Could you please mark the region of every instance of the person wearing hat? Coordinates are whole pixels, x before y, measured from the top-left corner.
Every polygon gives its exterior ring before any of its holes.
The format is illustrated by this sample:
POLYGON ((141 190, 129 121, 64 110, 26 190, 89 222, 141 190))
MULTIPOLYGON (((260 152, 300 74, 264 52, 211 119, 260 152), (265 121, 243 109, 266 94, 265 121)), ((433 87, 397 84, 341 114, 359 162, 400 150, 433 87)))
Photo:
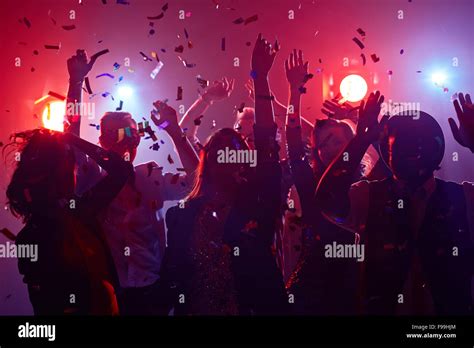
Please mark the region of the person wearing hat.
MULTIPOLYGON (((474 225, 472 220, 474 184, 448 182, 435 177, 434 172, 438 170, 444 154, 445 142, 441 127, 433 117, 423 111, 405 111, 392 117, 384 116, 379 123, 378 118, 384 98, 378 91, 371 94, 366 103, 361 102, 357 134, 323 176, 316 191, 316 197, 322 204, 325 217, 361 235, 360 243, 365 246, 365 259, 360 264, 359 309, 362 314, 389 315, 472 315, 471 279, 473 272, 473 249, 474 225), (378 140, 381 157, 393 174, 388 178, 374 181, 362 180, 352 185, 353 175, 368 147, 378 140)), ((458 143, 474 152, 474 109, 469 95, 460 95, 454 104, 460 124, 459 128, 452 118, 449 122, 454 136, 458 143)))

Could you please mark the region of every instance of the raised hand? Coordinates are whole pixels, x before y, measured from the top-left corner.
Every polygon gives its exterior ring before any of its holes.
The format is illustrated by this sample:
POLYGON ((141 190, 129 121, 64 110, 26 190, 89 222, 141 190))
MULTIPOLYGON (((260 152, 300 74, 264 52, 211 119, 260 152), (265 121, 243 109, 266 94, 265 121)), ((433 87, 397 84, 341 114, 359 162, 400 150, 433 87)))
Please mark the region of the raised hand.
POLYGON ((218 81, 214 81, 213 85, 207 88, 202 97, 207 101, 216 101, 221 100, 230 96, 233 91, 235 79, 228 79, 225 77, 218 81))
POLYGON ((254 49, 252 55, 252 70, 254 79, 261 77, 267 77, 268 74, 273 64, 276 54, 279 49, 279 44, 277 40, 275 42, 274 47, 262 37, 262 34, 259 34, 255 44, 254 49))
POLYGON ((309 63, 308 61, 304 62, 303 59, 303 54, 301 50, 297 52, 295 48, 286 61, 285 59, 285 68, 286 76, 291 88, 297 90, 305 85, 308 79, 308 67, 309 63))
POLYGON ((383 127, 388 120, 388 116, 384 116, 380 122, 378 122, 378 117, 381 109, 381 105, 384 101, 384 97, 378 90, 376 93, 372 92, 369 96, 366 103, 362 101, 359 108, 359 114, 357 128, 357 135, 366 139, 371 143, 378 140, 383 127))
POLYGON ((459 102, 456 98, 453 103, 459 122, 459 127, 457 126, 456 121, 452 118, 448 119, 453 135, 455 139, 460 145, 469 149, 474 153, 474 106, 472 102, 469 93, 465 95, 461 93, 458 94, 459 102))
POLYGON ((67 66, 71 82, 72 81, 82 81, 91 69, 97 58, 98 57, 94 57, 88 62, 87 54, 84 49, 79 49, 75 52, 77 53, 67 60, 67 66))
POLYGON ((152 119, 155 125, 163 128, 168 131, 174 131, 179 130, 179 126, 177 113, 175 109, 168 105, 164 102, 160 101, 154 101, 153 105, 159 113, 159 119, 152 117, 152 119))
POLYGON ((322 110, 320 111, 330 118, 334 119, 339 120, 347 119, 357 123, 357 112, 358 108, 353 108, 350 104, 346 102, 342 104, 339 104, 337 99, 328 100, 324 101, 322 110))

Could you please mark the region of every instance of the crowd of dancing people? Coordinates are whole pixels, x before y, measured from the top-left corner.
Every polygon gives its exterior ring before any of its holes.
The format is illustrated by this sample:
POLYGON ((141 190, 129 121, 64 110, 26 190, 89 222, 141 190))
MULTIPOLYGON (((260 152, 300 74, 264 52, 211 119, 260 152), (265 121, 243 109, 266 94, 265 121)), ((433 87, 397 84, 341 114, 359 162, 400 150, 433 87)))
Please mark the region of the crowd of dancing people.
MULTIPOLYGON (((177 112, 164 101, 155 101, 155 121, 170 137, 183 168, 178 174, 165 172, 158 162, 134 164, 142 132, 129 112, 109 111, 100 120, 99 147, 80 138, 81 115, 67 113, 64 133, 41 128, 14 134, 6 147, 21 152, 6 192, 10 211, 26 224, 16 238, 16 245, 38 245, 39 260, 19 259, 19 266, 35 315, 440 315, 473 313, 471 281, 474 269, 474 185, 443 181, 435 176, 445 152, 445 136, 436 119, 424 112, 406 110, 396 115, 380 115, 384 96, 374 91, 355 108, 336 99, 323 102, 324 117, 311 124, 301 114, 301 101, 311 74, 301 51, 293 50, 284 64, 289 90, 288 104, 279 103, 270 89, 268 76, 279 50, 278 42, 271 44, 259 34, 251 58, 251 80, 246 86, 255 105, 234 112, 235 127, 215 130, 207 140, 197 138, 199 123, 194 121, 214 103, 231 95, 235 80, 224 78, 211 84, 179 121, 177 112), (221 151, 255 151, 258 159, 253 163, 220 160, 221 151), (328 253, 328 247, 349 246, 361 251, 360 257, 328 253), (285 249, 295 243, 300 246, 296 257, 285 249), (179 202, 164 213, 165 201, 179 202)), ((474 106, 469 95, 460 94, 453 104, 457 119, 449 118, 453 138, 474 153, 474 106)), ((81 49, 67 61, 69 76, 68 103, 81 104, 84 80, 94 64, 81 49)))

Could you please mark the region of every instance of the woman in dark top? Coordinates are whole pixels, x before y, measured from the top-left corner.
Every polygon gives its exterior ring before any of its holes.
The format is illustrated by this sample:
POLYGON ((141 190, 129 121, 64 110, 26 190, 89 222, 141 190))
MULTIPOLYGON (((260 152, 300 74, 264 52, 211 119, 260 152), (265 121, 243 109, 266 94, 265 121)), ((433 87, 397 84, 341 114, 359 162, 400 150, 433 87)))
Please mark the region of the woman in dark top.
POLYGON ((168 244, 162 266, 162 280, 167 286, 170 304, 178 315, 270 315, 286 313, 288 302, 281 275, 271 251, 277 220, 281 213, 281 198, 280 194, 281 170, 278 159, 278 147, 275 140, 276 132, 267 77, 276 53, 266 41, 259 36, 253 53, 252 62, 256 95, 255 147, 258 157, 255 168, 249 163, 231 163, 218 159, 222 150, 249 152, 249 147, 238 133, 231 129, 221 129, 211 136, 202 150, 196 183, 184 206, 169 209, 166 218, 168 230, 168 244))
MULTIPOLYGON (((295 303, 292 309, 294 314, 303 315, 348 315, 355 314, 357 270, 355 259, 325 257, 325 246, 331 244, 335 241, 339 244, 355 244, 354 234, 328 222, 321 213, 318 207, 318 202, 314 200, 314 193, 322 175, 333 159, 337 157, 354 135, 353 131, 349 123, 331 118, 316 121, 312 134, 311 161, 306 156, 301 134, 300 103, 303 87, 308 78, 308 63, 303 63, 303 54, 294 50, 286 64, 286 72, 290 87, 290 99, 287 119, 286 134, 288 154, 292 175, 302 207, 302 253, 299 260, 286 285, 288 293, 294 295, 295 303)), ((361 166, 361 170, 355 178, 354 182, 358 181, 366 170, 361 166)), ((339 114, 343 113, 341 107, 339 114)))
POLYGON ((132 172, 130 165, 117 156, 70 134, 57 133, 44 129, 39 129, 13 135, 14 142, 9 146, 18 146, 21 156, 7 190, 8 205, 14 215, 23 219, 26 224, 16 238, 16 245, 38 245, 38 257, 37 261, 19 258, 19 271, 24 276, 35 315, 92 314, 103 315, 118 314, 114 290, 117 282, 114 266, 96 219, 97 214, 108 205, 125 184, 132 172), (81 197, 75 197, 75 164, 74 151, 84 152, 108 172, 107 176, 81 197))

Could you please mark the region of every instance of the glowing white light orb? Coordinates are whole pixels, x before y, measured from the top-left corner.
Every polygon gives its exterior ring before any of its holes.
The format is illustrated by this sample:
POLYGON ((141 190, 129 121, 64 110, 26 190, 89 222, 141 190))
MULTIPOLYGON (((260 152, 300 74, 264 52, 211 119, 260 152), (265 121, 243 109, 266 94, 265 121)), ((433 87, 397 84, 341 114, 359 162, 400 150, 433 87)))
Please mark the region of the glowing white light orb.
POLYGON ((437 72, 433 74, 432 75, 432 83, 433 81, 436 85, 443 86, 443 85, 447 79, 447 76, 442 72, 437 72))
POLYGON ((58 131, 64 131, 64 118, 66 111, 66 102, 57 101, 47 104, 44 110, 42 115, 42 119, 43 127, 51 130, 58 131))
POLYGON ((120 86, 118 90, 118 94, 121 99, 125 99, 131 97, 133 94, 133 90, 131 87, 127 86, 120 86))
POLYGON ((352 74, 347 76, 341 81, 340 88, 340 92, 344 99, 350 102, 357 102, 363 99, 367 93, 368 87, 366 81, 360 75, 352 74))

